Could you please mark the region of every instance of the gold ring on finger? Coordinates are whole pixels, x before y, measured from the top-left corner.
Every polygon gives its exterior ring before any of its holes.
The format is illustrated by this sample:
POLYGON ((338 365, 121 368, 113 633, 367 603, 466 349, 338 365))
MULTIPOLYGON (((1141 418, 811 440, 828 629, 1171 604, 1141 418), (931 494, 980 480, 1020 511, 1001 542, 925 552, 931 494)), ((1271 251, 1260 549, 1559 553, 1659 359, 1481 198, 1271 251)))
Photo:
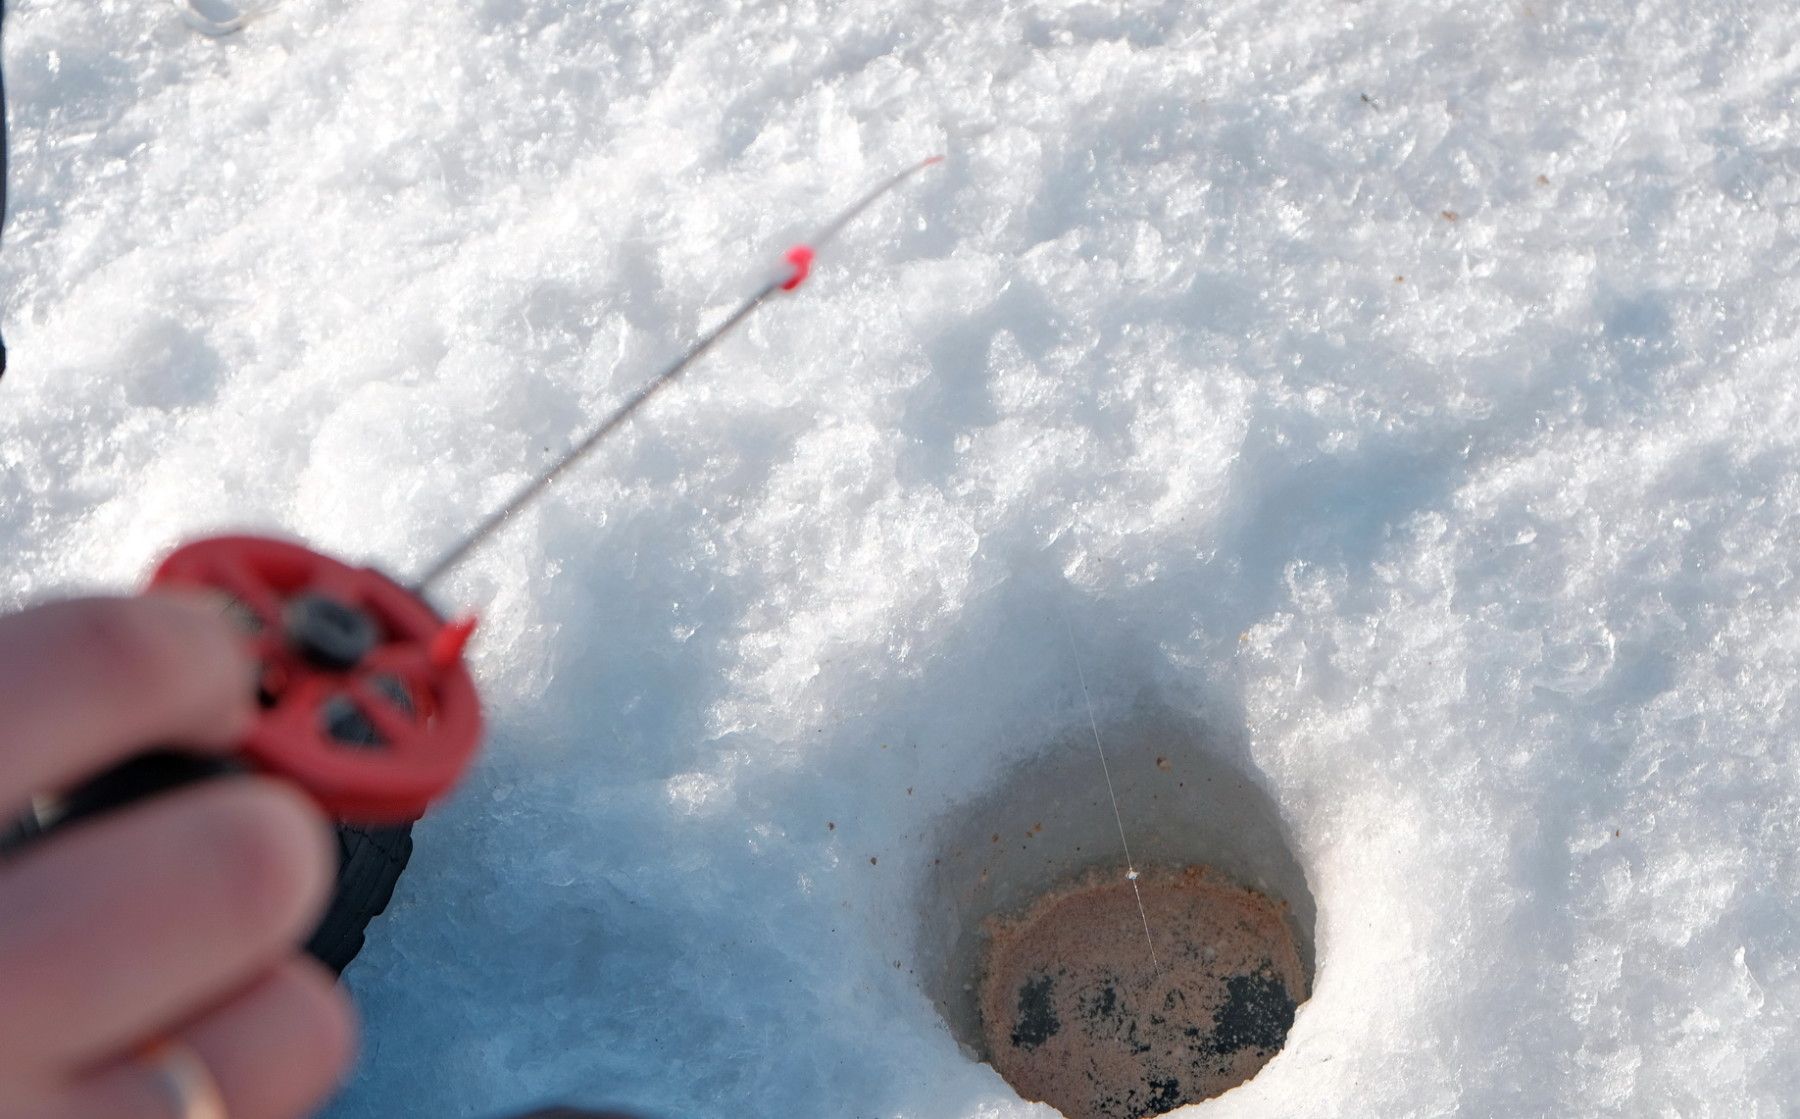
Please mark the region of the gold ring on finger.
POLYGON ((143 1058, 157 1076, 174 1105, 177 1119, 228 1119, 222 1095, 216 1080, 196 1051, 186 1044, 176 1041, 163 1041, 150 1046, 143 1058))

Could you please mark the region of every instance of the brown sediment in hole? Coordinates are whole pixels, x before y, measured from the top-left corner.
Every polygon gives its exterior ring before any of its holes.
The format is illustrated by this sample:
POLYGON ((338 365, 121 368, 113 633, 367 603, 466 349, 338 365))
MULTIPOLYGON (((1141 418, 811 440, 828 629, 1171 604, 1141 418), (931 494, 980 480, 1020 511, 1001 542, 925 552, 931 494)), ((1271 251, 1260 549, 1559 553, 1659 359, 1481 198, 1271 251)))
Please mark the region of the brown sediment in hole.
POLYGON ((1138 881, 1144 915, 1122 871, 1095 872, 1048 892, 1017 917, 988 919, 980 1007, 987 1053, 995 1069, 1027 1100, 1046 1102, 1071 1119, 1141 1119, 1218 1095, 1252 1077, 1284 1044, 1298 1004, 1307 998, 1305 974, 1283 904, 1240 886, 1206 866, 1145 870, 1138 881), (1153 966, 1144 926, 1147 919, 1159 966, 1153 966))

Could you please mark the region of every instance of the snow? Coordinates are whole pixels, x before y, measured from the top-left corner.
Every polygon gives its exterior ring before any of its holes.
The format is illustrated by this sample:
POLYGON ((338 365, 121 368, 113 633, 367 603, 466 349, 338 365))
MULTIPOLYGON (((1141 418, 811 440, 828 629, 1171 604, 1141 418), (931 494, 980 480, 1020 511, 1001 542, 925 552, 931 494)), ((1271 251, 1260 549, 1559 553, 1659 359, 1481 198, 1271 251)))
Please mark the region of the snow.
MULTIPOLYGON (((129 587, 177 541, 231 526, 283 531, 402 572, 416 569, 747 289, 789 242, 878 177, 938 149, 952 161, 867 214, 813 272, 448 584, 440 599, 483 613, 473 658, 492 713, 490 746, 458 796, 420 826, 416 861, 350 977, 368 1035, 358 1073, 328 1116, 492 1116, 556 1098, 672 1115, 1012 1119, 1043 1115, 963 1050, 940 1012, 943 846, 1036 768, 1094 763, 1063 616, 1124 771, 1167 741, 1178 765, 1241 769, 1272 808, 1316 906, 1316 989, 1274 1063, 1194 1116, 1782 1115, 1800 1099, 1800 766, 1800 602, 1800 313, 1800 29, 1783 3, 1584 0, 975 4, 292 0, 233 39, 199 36, 165 3, 19 1, 5 24, 15 177, 0 296, 14 366, 0 389, 0 606, 76 590, 129 587)), ((1126 828, 1147 833, 1205 823, 1123 797, 1126 828)), ((1111 828, 1078 796, 1048 828, 1111 828)))

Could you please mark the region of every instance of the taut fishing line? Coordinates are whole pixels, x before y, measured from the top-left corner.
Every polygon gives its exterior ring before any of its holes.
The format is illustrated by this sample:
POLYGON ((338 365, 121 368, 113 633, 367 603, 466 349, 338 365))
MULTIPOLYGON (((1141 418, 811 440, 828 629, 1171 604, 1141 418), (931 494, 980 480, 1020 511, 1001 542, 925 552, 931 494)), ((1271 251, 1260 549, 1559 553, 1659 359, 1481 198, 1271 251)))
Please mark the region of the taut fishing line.
POLYGON ((1161 971, 1139 885, 1139 875, 1128 842, 1116 793, 1110 774, 1110 769, 1095 718, 1092 702, 1067 608, 1058 601, 1072 658, 1077 672, 1092 736, 1100 761, 1126 861, 1126 877, 1132 888, 1144 930, 1153 968, 1161 971))

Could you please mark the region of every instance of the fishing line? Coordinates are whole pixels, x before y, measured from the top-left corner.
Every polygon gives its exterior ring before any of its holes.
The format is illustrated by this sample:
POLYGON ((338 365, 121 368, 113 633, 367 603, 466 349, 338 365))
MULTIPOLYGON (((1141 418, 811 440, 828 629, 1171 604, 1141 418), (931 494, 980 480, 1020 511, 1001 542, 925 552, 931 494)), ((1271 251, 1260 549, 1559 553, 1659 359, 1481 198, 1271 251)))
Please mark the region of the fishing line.
POLYGON ((1139 885, 1139 875, 1129 847, 1115 790, 1110 775, 1110 769, 1102 743, 1071 622, 1066 606, 1058 600, 1071 653, 1080 683, 1092 735, 1101 763, 1127 866, 1127 879, 1132 887, 1142 922, 1154 970, 1161 971, 1139 885))

